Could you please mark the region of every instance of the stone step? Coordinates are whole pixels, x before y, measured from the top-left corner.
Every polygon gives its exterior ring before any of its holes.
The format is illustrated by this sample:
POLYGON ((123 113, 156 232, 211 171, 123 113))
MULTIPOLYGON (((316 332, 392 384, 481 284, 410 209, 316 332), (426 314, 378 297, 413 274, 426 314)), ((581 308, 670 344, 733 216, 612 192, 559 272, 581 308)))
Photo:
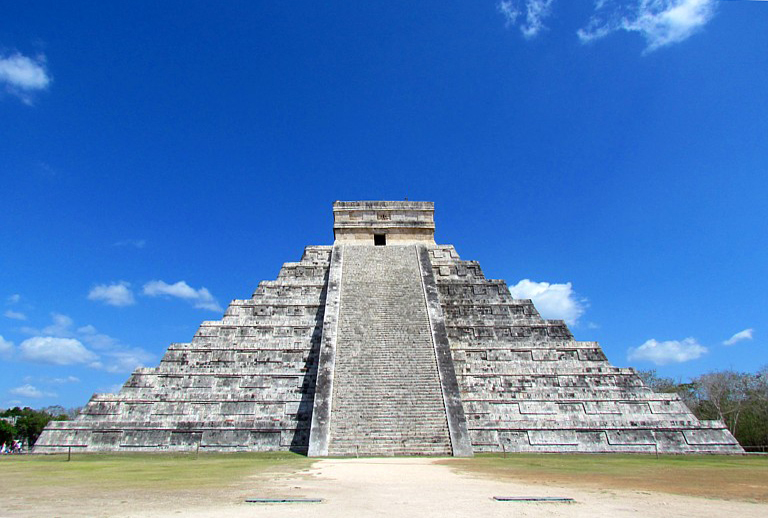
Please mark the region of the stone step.
POLYGON ((424 453, 449 454, 451 450, 429 319, 415 247, 386 247, 348 246, 344 248, 340 314, 339 318, 329 450, 330 455, 371 454, 393 455, 424 453))

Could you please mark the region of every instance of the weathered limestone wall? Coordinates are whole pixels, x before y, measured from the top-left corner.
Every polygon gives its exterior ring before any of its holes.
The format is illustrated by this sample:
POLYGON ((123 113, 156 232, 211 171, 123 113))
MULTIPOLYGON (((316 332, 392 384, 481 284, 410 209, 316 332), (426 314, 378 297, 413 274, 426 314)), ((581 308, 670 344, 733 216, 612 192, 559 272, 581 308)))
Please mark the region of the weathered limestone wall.
POLYGON ((741 453, 742 449, 720 421, 698 421, 676 395, 655 393, 646 387, 632 369, 614 367, 607 360, 597 342, 576 342, 563 321, 541 319, 530 300, 513 300, 504 281, 485 279, 479 265, 472 261, 461 261, 453 247, 440 245, 430 250, 466 416, 475 452, 491 451, 550 452, 741 453))
POLYGON ((422 229, 386 228, 377 227, 371 230, 367 229, 345 229, 343 233, 337 234, 336 242, 345 244, 356 245, 374 245, 374 234, 385 234, 388 245, 404 245, 424 243, 430 244, 434 244, 433 230, 422 229))
POLYGON ((360 202, 335 202, 333 206, 334 218, 334 235, 337 243, 374 245, 374 234, 386 235, 387 244, 406 244, 423 243, 434 244, 434 204, 430 202, 394 202, 362 201, 360 202))
POLYGON ((743 453, 721 421, 698 421, 676 395, 656 394, 645 386, 633 370, 611 366, 597 343, 575 341, 565 322, 542 319, 530 300, 513 300, 504 281, 486 279, 477 262, 461 260, 452 246, 434 245, 433 204, 425 202, 335 202, 334 209, 336 245, 307 247, 300 262, 284 264, 276 281, 263 281, 250 299, 232 301, 222 320, 203 322, 190 343, 171 344, 158 367, 137 369, 117 394, 96 394, 75 420, 49 423, 33 450, 44 454, 72 446, 91 451, 178 451, 198 448, 213 451, 294 450, 312 455, 395 454, 437 454, 472 455, 472 451, 581 452, 743 453), (386 234, 387 246, 373 246, 374 234, 386 234))
POLYGON ((308 450, 308 455, 315 457, 328 455, 329 448, 331 415, 334 383, 336 354, 341 296, 341 284, 343 269, 343 245, 335 244, 332 250, 328 278, 322 335, 316 379, 315 395, 314 399, 308 450))
POLYGON ((222 320, 203 322, 191 343, 171 344, 158 367, 136 369, 118 394, 96 394, 75 421, 51 422, 36 443, 35 453, 59 452, 64 446, 79 446, 89 451, 169 451, 199 448, 212 451, 306 450, 314 395, 318 352, 322 326, 331 246, 314 246, 306 249, 300 263, 285 263, 277 280, 262 282, 250 300, 232 300, 222 320))

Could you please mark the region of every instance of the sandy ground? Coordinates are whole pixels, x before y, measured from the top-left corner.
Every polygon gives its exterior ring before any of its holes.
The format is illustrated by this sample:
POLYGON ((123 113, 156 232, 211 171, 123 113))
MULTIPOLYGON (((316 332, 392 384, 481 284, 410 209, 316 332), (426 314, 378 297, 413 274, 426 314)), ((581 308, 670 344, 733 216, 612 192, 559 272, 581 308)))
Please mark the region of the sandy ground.
MULTIPOLYGON (((609 490, 590 490, 494 481, 457 472, 448 466, 436 464, 432 459, 377 459, 321 460, 303 476, 276 480, 256 491, 239 490, 243 497, 295 497, 322 498, 325 502, 317 504, 251 504, 239 503, 183 510, 183 515, 197 517, 230 516, 237 517, 256 516, 304 517, 417 516, 421 517, 468 516, 592 517, 599 516, 617 518, 625 516, 664 517, 720 517, 728 515, 768 517, 768 505, 668 495, 656 493, 609 490), (499 502, 493 500, 493 496, 561 496, 576 499, 575 504, 499 502)), ((179 508, 168 513, 154 512, 148 516, 179 516, 179 508)), ((146 516, 139 513, 129 516, 146 516)))
POLYGON ((624 490, 593 490, 571 487, 490 480, 455 471, 452 467, 427 458, 394 458, 390 459, 330 459, 318 461, 307 471, 286 475, 277 474, 269 479, 255 477, 225 491, 184 495, 177 493, 163 497, 163 492, 151 495, 123 494, 119 498, 94 495, 63 495, 57 499, 45 498, 24 502, 0 498, 0 516, 117 516, 158 518, 165 517, 326 517, 395 516, 444 517, 448 516, 597 517, 720 517, 725 516, 768 517, 768 504, 721 500, 624 490), (493 496, 545 496, 568 497, 577 500, 574 504, 502 502, 493 501, 493 496), (288 497, 323 498, 323 503, 250 504, 243 501, 251 497, 288 497))

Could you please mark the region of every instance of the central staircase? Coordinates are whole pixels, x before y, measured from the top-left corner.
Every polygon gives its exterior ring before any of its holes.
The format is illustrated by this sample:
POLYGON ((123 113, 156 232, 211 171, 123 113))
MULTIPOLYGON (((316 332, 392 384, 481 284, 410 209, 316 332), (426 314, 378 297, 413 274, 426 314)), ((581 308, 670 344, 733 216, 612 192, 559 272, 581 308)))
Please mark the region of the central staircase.
POLYGON ((452 454, 450 438, 416 247, 412 246, 363 246, 345 245, 343 252, 340 306, 330 428, 329 455, 341 456, 360 455, 448 455, 452 454))

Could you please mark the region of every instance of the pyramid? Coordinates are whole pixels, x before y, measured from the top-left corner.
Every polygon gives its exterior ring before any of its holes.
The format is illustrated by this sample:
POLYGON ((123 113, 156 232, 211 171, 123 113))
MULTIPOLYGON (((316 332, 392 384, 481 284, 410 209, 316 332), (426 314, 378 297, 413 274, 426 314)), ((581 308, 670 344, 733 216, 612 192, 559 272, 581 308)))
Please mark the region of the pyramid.
POLYGON ((221 320, 203 322, 190 343, 172 343, 157 367, 136 369, 117 394, 95 394, 75 420, 50 422, 38 440, 33 451, 50 454, 72 446, 87 451, 260 451, 291 450, 315 456, 387 455, 470 455, 479 452, 743 453, 742 449, 721 421, 699 421, 675 394, 659 394, 646 387, 633 369, 611 366, 597 343, 576 341, 564 321, 542 319, 531 300, 513 299, 504 281, 485 278, 477 261, 462 261, 453 246, 434 244, 434 205, 430 202, 334 202, 334 245, 306 247, 300 262, 284 263, 277 280, 261 282, 251 298, 232 301, 221 320))

